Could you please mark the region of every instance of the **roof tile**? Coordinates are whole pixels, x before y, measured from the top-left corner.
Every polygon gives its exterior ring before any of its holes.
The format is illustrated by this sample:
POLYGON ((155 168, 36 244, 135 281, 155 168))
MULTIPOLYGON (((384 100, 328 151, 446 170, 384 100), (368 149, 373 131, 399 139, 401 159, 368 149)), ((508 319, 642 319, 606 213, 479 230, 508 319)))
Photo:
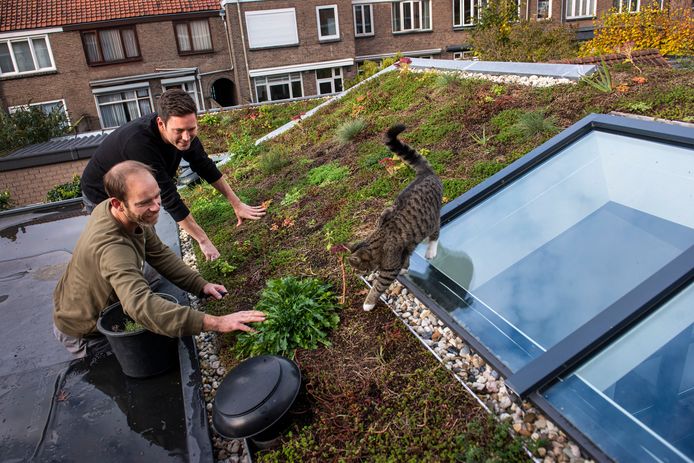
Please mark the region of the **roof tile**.
POLYGON ((83 23, 169 14, 215 10, 221 9, 219 0, 64 0, 0 0, 0 32, 5 32, 50 27, 57 27, 83 23))

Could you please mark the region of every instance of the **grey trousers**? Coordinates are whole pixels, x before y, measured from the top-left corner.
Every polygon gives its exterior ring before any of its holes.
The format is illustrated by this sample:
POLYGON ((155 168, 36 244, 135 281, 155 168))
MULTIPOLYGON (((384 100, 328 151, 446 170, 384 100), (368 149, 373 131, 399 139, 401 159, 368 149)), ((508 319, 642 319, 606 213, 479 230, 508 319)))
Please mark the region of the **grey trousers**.
POLYGON ((83 358, 89 355, 94 355, 102 352, 106 352, 110 350, 110 346, 106 337, 102 335, 98 335, 80 338, 71 336, 61 332, 54 324, 53 327, 53 333, 57 340, 61 342, 65 347, 73 356, 76 359, 83 358))

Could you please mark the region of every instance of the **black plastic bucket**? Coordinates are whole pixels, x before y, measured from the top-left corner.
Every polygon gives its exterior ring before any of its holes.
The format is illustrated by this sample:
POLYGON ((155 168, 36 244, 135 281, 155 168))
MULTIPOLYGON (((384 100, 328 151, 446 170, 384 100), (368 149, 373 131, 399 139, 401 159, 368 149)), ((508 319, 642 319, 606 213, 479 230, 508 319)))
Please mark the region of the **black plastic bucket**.
MULTIPOLYGON (((175 365, 177 361, 177 339, 157 334, 145 329, 130 332, 120 331, 113 331, 112 327, 116 326, 123 327, 128 316, 124 313, 120 302, 106 308, 97 322, 97 330, 105 335, 125 375, 136 378, 143 378, 153 376, 165 372, 175 365)), ((179 303, 173 296, 157 292, 158 296, 173 302, 179 303)))

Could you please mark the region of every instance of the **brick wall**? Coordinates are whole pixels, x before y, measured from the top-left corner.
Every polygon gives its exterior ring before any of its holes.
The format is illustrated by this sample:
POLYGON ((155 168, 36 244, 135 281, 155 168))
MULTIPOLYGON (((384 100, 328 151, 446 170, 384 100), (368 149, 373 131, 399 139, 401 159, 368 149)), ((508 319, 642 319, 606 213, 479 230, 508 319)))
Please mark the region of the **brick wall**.
MULTIPOLYGON (((277 1, 247 2, 226 5, 226 15, 232 41, 232 47, 234 55, 239 103, 243 104, 251 102, 252 90, 249 86, 248 70, 351 58, 355 58, 355 49, 354 30, 351 0, 336 0, 325 3, 325 0, 305 0, 301 2, 286 0, 277 1), (299 45, 256 50, 248 50, 248 39, 244 12, 284 8, 295 8, 299 45), (339 41, 319 42, 316 14, 316 6, 337 5, 340 37, 339 41)), ((302 72, 305 96, 315 94, 315 72, 302 72)), ((356 69, 348 70, 343 69, 343 77, 347 79, 356 72, 356 69)))
MULTIPOLYGON (((453 30, 453 7, 451 1, 432 0, 431 10, 432 30, 421 32, 393 33, 392 18, 392 8, 390 3, 373 3, 374 35, 370 37, 361 37, 357 39, 356 44, 357 56, 361 56, 432 49, 440 48, 445 51, 448 46, 454 46, 464 44, 468 39, 468 30, 453 30)), ((452 55, 446 52, 434 58, 451 59, 452 55)))
MULTIPOLYGON (((39 75, 0 78, 0 92, 3 96, 2 104, 12 106, 61 99, 65 100, 70 120, 73 124, 81 119, 80 131, 97 130, 101 128, 94 96, 89 85, 90 81, 153 73, 160 69, 170 69, 186 67, 197 67, 201 73, 223 71, 217 74, 203 76, 202 85, 205 98, 209 99, 212 82, 221 76, 233 80, 233 74, 228 70, 231 66, 228 47, 223 22, 218 14, 208 19, 214 52, 190 55, 179 55, 172 20, 135 24, 142 59, 138 61, 97 66, 89 66, 86 61, 80 31, 72 31, 50 34, 49 39, 57 71, 39 75)), ((150 80, 150 90, 155 107, 157 96, 162 92, 159 79, 150 80)))
POLYGON ((81 175, 89 159, 75 161, 16 170, 0 172, 0 191, 9 191, 13 207, 46 202, 46 196, 49 190, 57 185, 71 181, 74 175, 81 175))

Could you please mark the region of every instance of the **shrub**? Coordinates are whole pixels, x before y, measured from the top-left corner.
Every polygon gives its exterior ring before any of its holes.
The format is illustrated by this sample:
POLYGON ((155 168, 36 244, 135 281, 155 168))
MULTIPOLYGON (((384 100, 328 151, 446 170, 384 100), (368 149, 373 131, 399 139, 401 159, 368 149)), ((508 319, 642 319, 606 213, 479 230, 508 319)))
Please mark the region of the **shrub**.
POLYGON ((477 56, 484 60, 501 61, 540 62, 563 59, 575 56, 577 49, 574 30, 567 26, 553 21, 532 21, 522 20, 509 25, 505 25, 497 27, 482 27, 474 29, 471 36, 471 44, 477 56))
POLYGON ((16 111, 10 114, 0 110, 0 153, 9 152, 21 147, 50 140, 55 137, 64 135, 69 132, 69 126, 66 115, 61 108, 56 108, 47 114, 39 106, 31 106, 16 111))
POLYGON ((339 166, 335 161, 312 169, 308 174, 308 184, 315 185, 325 186, 326 184, 346 178, 349 173, 348 167, 344 166, 339 166))
POLYGON ((11 196, 9 191, 2 191, 4 192, 0 192, 0 211, 9 209, 12 207, 11 196))
POLYGON ((668 10, 668 8, 660 9, 658 3, 644 7, 635 13, 624 12, 620 13, 613 8, 595 22, 596 28, 594 38, 581 45, 579 55, 583 56, 598 55, 622 52, 624 45, 636 50, 656 48, 664 55, 691 55, 694 51, 694 19, 690 11, 683 9, 668 10))
POLYGON ((54 202, 69 199, 76 198, 81 196, 80 179, 80 175, 74 175, 71 181, 63 184, 57 185, 47 192, 47 202, 54 202))
POLYGON ((353 120, 347 121, 343 123, 337 128, 336 133, 336 140, 341 144, 346 144, 354 140, 359 133, 363 131, 366 126, 366 122, 362 118, 358 118, 353 120))
POLYGON ((291 276, 278 279, 269 280, 255 309, 266 313, 266 320, 254 327, 257 333, 243 333, 238 336, 233 351, 238 358, 269 354, 293 357, 296 348, 315 349, 321 344, 330 345, 328 338, 329 331, 337 326, 339 322, 336 299, 329 286, 314 278, 301 279, 291 276))

